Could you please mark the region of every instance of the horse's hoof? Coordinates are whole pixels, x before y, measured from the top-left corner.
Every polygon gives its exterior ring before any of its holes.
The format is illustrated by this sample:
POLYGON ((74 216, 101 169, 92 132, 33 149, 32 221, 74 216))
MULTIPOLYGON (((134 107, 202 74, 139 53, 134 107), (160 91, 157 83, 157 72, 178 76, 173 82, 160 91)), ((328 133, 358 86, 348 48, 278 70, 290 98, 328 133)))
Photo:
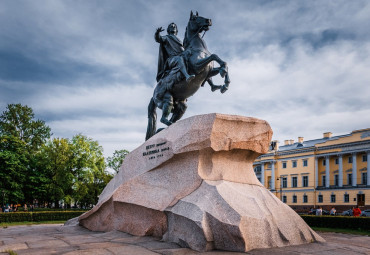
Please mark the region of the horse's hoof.
POLYGON ((217 90, 222 88, 222 86, 212 86, 211 89, 212 93, 213 92, 217 90))
POLYGON ((219 72, 221 77, 224 78, 227 72, 226 68, 224 67, 222 67, 219 72))
POLYGON ((166 119, 161 119, 160 122, 168 126, 169 126, 174 123, 172 123, 172 122, 166 119))

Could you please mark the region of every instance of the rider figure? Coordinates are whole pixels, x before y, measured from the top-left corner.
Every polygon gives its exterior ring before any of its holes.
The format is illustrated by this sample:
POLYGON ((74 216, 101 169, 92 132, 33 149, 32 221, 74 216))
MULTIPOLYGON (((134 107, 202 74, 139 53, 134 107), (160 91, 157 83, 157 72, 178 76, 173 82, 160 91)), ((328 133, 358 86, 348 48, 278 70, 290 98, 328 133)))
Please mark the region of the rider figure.
POLYGON ((189 75, 186 69, 185 63, 182 55, 181 55, 184 51, 183 42, 176 36, 178 32, 177 26, 174 22, 168 25, 167 31, 168 35, 164 36, 159 35, 161 34, 159 33, 165 30, 161 27, 157 28, 155 34, 155 38, 156 42, 160 43, 158 64, 157 82, 162 78, 167 71, 180 71, 184 76, 188 84, 196 75, 189 75))

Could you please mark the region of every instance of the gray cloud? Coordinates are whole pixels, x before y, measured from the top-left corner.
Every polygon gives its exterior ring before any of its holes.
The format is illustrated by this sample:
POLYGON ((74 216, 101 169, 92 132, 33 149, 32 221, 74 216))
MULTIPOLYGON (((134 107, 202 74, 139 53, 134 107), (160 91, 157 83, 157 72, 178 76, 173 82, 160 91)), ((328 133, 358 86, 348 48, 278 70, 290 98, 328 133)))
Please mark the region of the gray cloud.
MULTIPOLYGON (((274 139, 284 140, 301 136, 311 139, 320 137, 322 132, 329 131, 339 134, 370 126, 368 118, 370 111, 369 94, 370 40, 368 30, 370 26, 370 4, 366 1, 235 1, 210 0, 204 1, 111 1, 107 2, 95 1, 8 1, 0 4, 0 108, 5 109, 7 103, 19 103, 26 104, 33 108, 37 117, 43 119, 51 126, 54 136, 67 137, 82 133, 98 140, 104 146, 106 155, 112 154, 115 149, 133 149, 143 142, 147 119, 146 110, 155 84, 158 44, 154 42, 153 35, 156 28, 175 21, 179 27, 179 36, 183 37, 190 10, 197 10, 201 16, 212 18, 213 26, 204 36, 211 52, 216 53, 228 62, 232 84, 226 94, 212 93, 207 85, 189 100, 189 107, 185 117, 203 113, 217 112, 258 117, 269 121, 274 131, 274 139)), ((216 78, 215 83, 222 83, 222 78, 216 78)))

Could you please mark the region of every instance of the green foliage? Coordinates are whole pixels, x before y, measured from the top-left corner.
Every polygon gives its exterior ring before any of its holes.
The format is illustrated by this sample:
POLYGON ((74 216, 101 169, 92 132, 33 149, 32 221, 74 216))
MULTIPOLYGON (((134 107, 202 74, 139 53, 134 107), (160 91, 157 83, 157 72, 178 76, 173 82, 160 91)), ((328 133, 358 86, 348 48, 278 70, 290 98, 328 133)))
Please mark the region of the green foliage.
POLYGON ((25 221, 32 222, 47 221, 68 220, 79 216, 85 212, 86 211, 51 211, 49 212, 22 212, 16 213, 18 212, 8 213, 0 213, 0 221, 1 223, 6 222, 27 222, 25 221))
POLYGON ((118 173, 121 166, 125 158, 129 153, 129 151, 122 149, 124 150, 115 150, 112 157, 108 157, 107 159, 107 163, 108 167, 112 168, 116 173, 118 173))
POLYGON ((369 231, 370 229, 370 217, 364 217, 342 216, 317 216, 305 215, 301 215, 301 216, 310 227, 333 228, 354 229, 365 230, 369 231))
MULTIPOLYGON (((74 203, 86 207, 96 204, 98 200, 98 196, 113 176, 106 169, 106 165, 103 153, 103 149, 98 142, 81 134, 75 135, 72 139, 60 138, 54 138, 50 139, 51 131, 44 121, 34 119, 34 113, 30 107, 19 104, 9 104, 0 117, 0 195, 5 194, 5 203, 31 203, 36 198, 40 204, 54 203, 59 208, 59 201, 69 204, 74 203)), ((122 160, 128 152, 123 150, 119 152, 122 160)))
POLYGON ((36 155, 39 149, 50 136, 50 128, 45 125, 44 121, 38 120, 34 120, 34 115, 33 111, 30 107, 19 104, 9 104, 4 112, 0 116, 0 186, 6 194, 6 202, 18 202, 31 199, 33 192, 29 191, 30 183, 25 180, 29 179, 31 183, 36 178, 37 172, 35 168, 35 164, 34 155, 36 155))

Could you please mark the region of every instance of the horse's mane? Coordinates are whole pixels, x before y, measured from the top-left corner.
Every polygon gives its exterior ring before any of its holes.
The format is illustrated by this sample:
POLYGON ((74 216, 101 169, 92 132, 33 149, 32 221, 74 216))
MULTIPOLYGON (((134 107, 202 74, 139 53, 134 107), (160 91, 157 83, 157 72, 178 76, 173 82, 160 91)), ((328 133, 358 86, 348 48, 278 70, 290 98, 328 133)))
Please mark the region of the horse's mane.
POLYGON ((190 43, 188 40, 188 28, 190 21, 189 21, 187 26, 186 27, 185 34, 184 38, 183 45, 185 49, 187 48, 189 43, 190 43))

